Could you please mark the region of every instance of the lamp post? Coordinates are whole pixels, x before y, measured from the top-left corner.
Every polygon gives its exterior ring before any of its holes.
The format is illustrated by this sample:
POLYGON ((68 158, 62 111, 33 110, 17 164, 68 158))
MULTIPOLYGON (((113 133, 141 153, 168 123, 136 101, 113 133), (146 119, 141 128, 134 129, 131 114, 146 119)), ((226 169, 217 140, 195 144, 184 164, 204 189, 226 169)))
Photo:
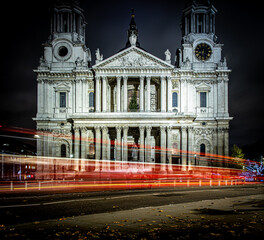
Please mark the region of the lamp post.
POLYGON ((194 155, 195 159, 195 167, 197 164, 197 160, 196 159, 197 155, 196 154, 194 155))

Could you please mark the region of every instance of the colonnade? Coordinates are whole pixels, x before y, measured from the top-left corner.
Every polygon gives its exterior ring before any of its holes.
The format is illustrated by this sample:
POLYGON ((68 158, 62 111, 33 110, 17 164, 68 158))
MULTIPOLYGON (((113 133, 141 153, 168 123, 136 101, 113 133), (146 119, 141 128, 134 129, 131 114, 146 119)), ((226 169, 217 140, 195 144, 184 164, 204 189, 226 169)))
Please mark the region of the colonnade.
MULTIPOLYGON (((115 101, 116 105, 116 112, 128 112, 128 81, 130 77, 126 76, 116 76, 114 82, 112 86, 116 87, 115 101), (123 96, 122 107, 121 106, 121 95, 123 96), (123 92, 121 94, 121 88, 123 92)), ((107 99, 108 101, 107 92, 107 87, 109 83, 109 78, 106 76, 95 76, 95 112, 106 112, 110 110, 107 107, 107 99)), ((136 78, 132 76, 131 79, 138 79, 140 91, 139 96, 139 108, 140 112, 151 112, 151 82, 153 77, 149 76, 141 76, 136 78)), ((171 92, 172 88, 171 77, 169 76, 163 76, 159 78, 160 94, 160 101, 159 103, 161 112, 168 112, 172 111, 172 99, 171 92)), ((109 90, 110 94, 114 94, 112 90, 109 90)), ((113 99, 112 95, 110 99, 113 99)))
MULTIPOLYGON (((88 139, 86 132, 88 128, 79 128, 75 128, 74 145, 74 157, 84 159, 90 154, 87 145, 93 144, 95 148, 93 153, 96 160, 105 160, 128 161, 128 150, 129 146, 128 139, 128 134, 131 129, 128 125, 123 126, 119 125, 114 127, 100 126, 99 125, 89 129, 94 132, 94 139, 88 139)), ((135 140, 135 144, 138 148, 137 162, 162 163, 172 164, 172 126, 167 126, 153 127, 150 125, 141 125, 137 127, 133 127, 137 133, 133 136, 135 140), (155 155, 153 158, 153 148, 155 148, 155 155), (152 144, 153 139, 155 139, 155 145, 152 144)), ((181 163, 184 165, 191 164, 190 156, 188 156, 188 151, 192 150, 193 142, 193 135, 191 128, 183 127, 178 129, 181 136, 180 146, 181 154, 181 163)))

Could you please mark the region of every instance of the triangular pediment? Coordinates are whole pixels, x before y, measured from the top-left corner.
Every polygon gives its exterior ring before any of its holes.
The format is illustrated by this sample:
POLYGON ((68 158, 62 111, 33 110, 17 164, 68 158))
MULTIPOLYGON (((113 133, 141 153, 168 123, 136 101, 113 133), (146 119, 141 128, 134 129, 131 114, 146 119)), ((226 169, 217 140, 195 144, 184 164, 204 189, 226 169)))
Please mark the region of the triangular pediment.
POLYGON ((158 58, 139 48, 134 46, 131 47, 126 49, 100 62, 93 66, 93 68, 146 68, 169 68, 173 69, 175 67, 174 66, 158 58))
POLYGON ((70 87, 67 85, 63 83, 59 84, 58 85, 54 87, 55 91, 70 91, 70 87))
POLYGON ((211 88, 208 84, 204 83, 202 83, 196 87, 197 91, 210 91, 211 89, 211 88))

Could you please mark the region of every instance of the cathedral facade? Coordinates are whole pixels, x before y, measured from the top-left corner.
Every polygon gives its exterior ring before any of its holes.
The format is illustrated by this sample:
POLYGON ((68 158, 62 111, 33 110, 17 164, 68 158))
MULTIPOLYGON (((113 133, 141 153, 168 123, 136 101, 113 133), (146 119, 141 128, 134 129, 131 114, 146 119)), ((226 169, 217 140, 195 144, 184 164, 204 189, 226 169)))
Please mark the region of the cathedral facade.
POLYGON ((51 16, 51 33, 49 39, 44 45, 44 54, 37 69, 38 99, 37 115, 34 119, 37 125, 37 130, 41 133, 37 143, 37 156, 67 157, 80 160, 73 166, 77 170, 85 170, 82 163, 85 159, 144 162, 189 165, 213 165, 208 158, 218 155, 228 155, 229 147, 229 125, 230 119, 228 109, 228 84, 230 71, 227 66, 226 60, 221 53, 223 45, 219 43, 215 34, 215 16, 217 11, 210 1, 202 1, 194 0, 187 3, 183 12, 181 25, 182 33, 182 39, 181 48, 176 50, 176 57, 173 63, 169 49, 165 53, 163 60, 141 48, 138 37, 138 31, 133 12, 129 26, 127 42, 122 50, 110 57, 104 59, 98 48, 95 54, 95 64, 92 66, 92 57, 89 49, 85 44, 85 22, 83 11, 78 4, 73 1, 69 4, 54 5, 51 16))

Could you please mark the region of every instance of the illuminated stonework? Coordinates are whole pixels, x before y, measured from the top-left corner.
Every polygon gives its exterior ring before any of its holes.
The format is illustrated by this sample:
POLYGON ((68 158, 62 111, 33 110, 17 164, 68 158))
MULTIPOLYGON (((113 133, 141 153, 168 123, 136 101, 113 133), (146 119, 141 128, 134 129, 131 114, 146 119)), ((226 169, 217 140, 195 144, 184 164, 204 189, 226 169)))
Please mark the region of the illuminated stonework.
MULTIPOLYGON (((84 23, 83 10, 76 4, 69 6, 56 6, 52 19, 52 31, 48 42, 44 44, 44 55, 37 70, 38 94, 38 107, 36 119, 37 129, 44 134, 38 141, 37 150, 39 156, 73 157, 81 160, 90 159, 167 163, 190 165, 197 163, 201 165, 211 165, 211 161, 202 161, 204 153, 228 155, 229 127, 228 98, 228 84, 230 71, 227 67, 226 59, 221 56, 222 45, 216 41, 214 21, 216 10, 213 6, 202 6, 194 4, 187 6, 183 13, 182 29, 183 33, 183 42, 182 47, 176 51, 176 63, 172 66, 170 50, 166 50, 164 60, 156 57, 141 48, 137 38, 138 34, 135 24, 133 14, 128 33, 128 41, 125 49, 104 60, 98 48, 96 52, 96 64, 91 67, 91 56, 90 51, 85 45, 84 23), (196 57, 198 50, 204 48, 195 48, 204 43, 211 49, 210 55, 201 60, 196 57), (58 13, 65 21, 61 25, 58 13), (197 17, 195 12, 199 12, 202 17, 197 17), (132 105, 136 109, 129 109, 132 105), (199 151, 204 151, 201 156, 199 151)), ((76 161, 75 170, 85 171, 84 166, 76 161)))

